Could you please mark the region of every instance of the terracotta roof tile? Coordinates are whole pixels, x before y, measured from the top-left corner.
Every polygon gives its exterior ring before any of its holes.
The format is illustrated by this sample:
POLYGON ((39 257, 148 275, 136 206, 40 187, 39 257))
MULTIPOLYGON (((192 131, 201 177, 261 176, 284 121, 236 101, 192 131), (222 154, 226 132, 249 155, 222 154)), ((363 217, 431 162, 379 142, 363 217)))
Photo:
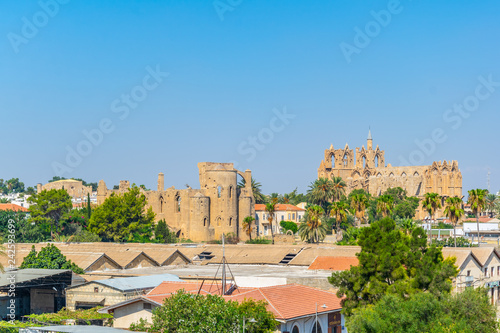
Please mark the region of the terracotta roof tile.
POLYGON ((0 210, 5 211, 11 210, 14 211, 28 212, 28 209, 24 207, 15 204, 9 203, 3 203, 1 204, 0 205, 0 210))
MULTIPOLYGON (((275 211, 305 211, 305 209, 303 209, 294 205, 288 204, 276 204, 275 209, 275 211)), ((255 204, 255 211, 265 211, 266 205, 264 204, 255 204)))
POLYGON ((327 270, 338 271, 349 270, 351 266, 358 266, 359 262, 358 257, 344 257, 322 256, 318 256, 308 268, 310 270, 327 270))

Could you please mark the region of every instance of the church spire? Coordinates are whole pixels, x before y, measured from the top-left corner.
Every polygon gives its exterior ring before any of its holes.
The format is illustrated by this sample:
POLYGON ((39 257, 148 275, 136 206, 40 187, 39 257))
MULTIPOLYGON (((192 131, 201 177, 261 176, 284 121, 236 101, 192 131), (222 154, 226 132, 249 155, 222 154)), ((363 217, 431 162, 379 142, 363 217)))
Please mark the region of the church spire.
POLYGON ((367 150, 372 150, 373 148, 372 137, 371 133, 371 129, 369 128, 367 143, 367 150))

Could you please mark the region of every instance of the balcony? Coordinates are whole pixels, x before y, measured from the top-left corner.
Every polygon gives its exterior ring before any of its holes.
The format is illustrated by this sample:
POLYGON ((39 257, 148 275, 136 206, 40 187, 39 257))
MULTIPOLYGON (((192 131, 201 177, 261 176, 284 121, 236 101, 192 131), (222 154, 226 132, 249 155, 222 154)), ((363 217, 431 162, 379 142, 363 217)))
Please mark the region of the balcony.
POLYGON ((465 278, 465 282, 472 282, 474 281, 474 277, 472 276, 466 276, 465 278))

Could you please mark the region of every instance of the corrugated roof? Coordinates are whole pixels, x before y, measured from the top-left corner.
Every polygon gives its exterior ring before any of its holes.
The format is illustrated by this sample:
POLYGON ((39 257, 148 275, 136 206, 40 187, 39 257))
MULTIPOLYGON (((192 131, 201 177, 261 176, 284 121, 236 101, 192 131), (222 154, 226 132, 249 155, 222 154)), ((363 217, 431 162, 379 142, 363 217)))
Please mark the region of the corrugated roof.
POLYGON ((29 269, 22 269, 14 271, 8 271, 0 275, 0 287, 7 286, 11 284, 10 278, 15 275, 15 283, 18 285, 25 282, 57 275, 66 273, 72 275, 72 270, 56 269, 35 269, 31 268, 29 269))
POLYGON ((165 281, 173 281, 178 282, 182 281, 178 276, 171 274, 161 274, 157 275, 153 275, 134 277, 120 278, 101 280, 94 280, 93 282, 101 284, 113 288, 123 291, 128 291, 132 290, 152 288, 156 287, 165 281))

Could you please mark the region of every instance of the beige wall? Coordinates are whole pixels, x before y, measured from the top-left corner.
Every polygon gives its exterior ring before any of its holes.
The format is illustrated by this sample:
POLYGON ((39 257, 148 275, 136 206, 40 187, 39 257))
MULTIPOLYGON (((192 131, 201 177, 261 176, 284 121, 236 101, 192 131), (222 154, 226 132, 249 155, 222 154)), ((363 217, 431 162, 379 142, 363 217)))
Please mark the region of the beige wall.
MULTIPOLYGON (((123 328, 128 329, 132 323, 137 323, 141 317, 151 324, 152 320, 152 310, 144 309, 144 302, 139 301, 114 309, 114 316, 113 327, 118 328, 123 328)), ((154 309, 154 306, 151 307, 154 309)))
MULTIPOLYGON (((136 297, 145 293, 141 292, 129 292, 125 293, 120 291, 103 285, 95 282, 90 283, 72 288, 66 290, 66 307, 70 310, 75 310, 76 308, 77 299, 82 297, 94 299, 97 304, 101 299, 105 299, 104 303, 99 304, 103 306, 108 306, 113 305, 126 300, 136 297), (94 288, 98 288, 98 292, 94 292, 94 288)), ((149 291, 150 289, 146 290, 149 291)))
POLYGON ((38 184, 37 187, 37 194, 45 190, 50 190, 54 189, 58 190, 63 189, 74 199, 79 198, 84 199, 82 198, 87 198, 87 194, 92 194, 92 186, 83 186, 82 181, 78 181, 69 179, 67 180, 62 180, 48 183, 44 185, 38 184))
MULTIPOLYGON (((235 233, 244 241, 248 238, 242 229, 242 221, 247 216, 254 216, 255 212, 251 184, 251 173, 248 169, 244 173, 234 169, 233 163, 218 163, 204 162, 198 163, 200 184, 200 189, 175 189, 175 186, 164 190, 164 176, 161 172, 158 176, 158 187, 156 191, 142 191, 147 198, 148 202, 147 210, 150 206, 156 215, 156 221, 164 219, 175 232, 179 232, 181 238, 188 238, 196 242, 213 240, 221 238, 222 233, 235 233), (248 187, 237 189, 238 175, 247 180, 248 187)), ((113 193, 123 193, 129 190, 130 185, 129 181, 121 181, 118 190, 110 190, 106 188, 106 184, 101 179, 97 193, 97 200, 99 205, 113 193)))

